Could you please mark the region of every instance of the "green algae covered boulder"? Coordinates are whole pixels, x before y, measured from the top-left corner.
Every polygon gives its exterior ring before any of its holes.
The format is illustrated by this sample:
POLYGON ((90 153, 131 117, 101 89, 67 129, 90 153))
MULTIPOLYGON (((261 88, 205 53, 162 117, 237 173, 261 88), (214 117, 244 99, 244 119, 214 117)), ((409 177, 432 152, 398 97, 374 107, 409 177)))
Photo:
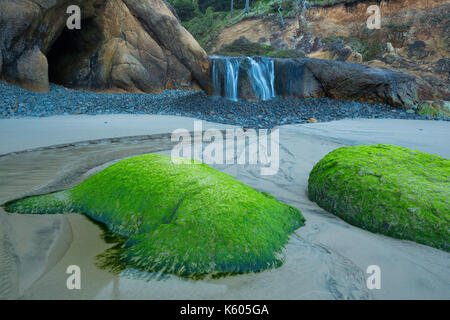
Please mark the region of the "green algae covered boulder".
POLYGON ((434 155, 393 145, 382 145, 366 146, 360 146, 339 148, 331 152, 318 162, 310 173, 308 190, 310 199, 326 210, 340 217, 351 224, 368 230, 401 239, 411 240, 437 248, 449 251, 450 207, 450 160, 434 155))
POLYGON ((149 271, 171 273, 186 276, 199 276, 207 274, 237 273, 257 271, 282 265, 281 252, 291 233, 305 223, 300 211, 286 204, 281 203, 269 194, 258 192, 228 175, 201 163, 179 158, 176 165, 168 155, 150 154, 123 160, 101 171, 75 187, 61 192, 21 199, 6 204, 5 209, 10 212, 25 213, 53 213, 76 212, 84 213, 96 221, 104 223, 112 233, 127 238, 119 258, 124 265, 149 271))

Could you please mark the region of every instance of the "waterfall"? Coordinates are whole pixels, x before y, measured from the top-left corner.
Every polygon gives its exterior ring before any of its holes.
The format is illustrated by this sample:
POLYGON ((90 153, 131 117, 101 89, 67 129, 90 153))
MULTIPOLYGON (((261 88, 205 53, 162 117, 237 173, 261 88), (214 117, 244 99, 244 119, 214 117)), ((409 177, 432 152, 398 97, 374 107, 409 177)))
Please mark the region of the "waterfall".
POLYGON ((266 101, 271 99, 275 97, 275 91, 274 86, 275 78, 274 67, 274 63, 273 59, 263 57, 259 57, 258 61, 254 58, 248 57, 250 63, 250 67, 248 71, 251 84, 255 93, 261 100, 266 101))
POLYGON ((217 64, 217 59, 213 58, 212 61, 212 82, 213 96, 220 96, 221 94, 221 88, 219 80, 219 72, 217 64))
POLYGON ((234 101, 238 101, 238 85, 240 64, 241 62, 240 58, 229 57, 230 58, 224 57, 215 56, 211 57, 212 61, 212 78, 213 96, 222 96, 222 82, 223 84, 223 96, 227 99, 234 101))
POLYGON ((230 58, 226 60, 226 65, 225 82, 224 86, 225 92, 225 98, 229 99, 233 101, 238 101, 238 84, 239 74, 240 60, 236 58, 230 58))
POLYGON ((212 56, 212 87, 214 96, 221 96, 233 101, 238 101, 242 82, 250 84, 255 98, 265 101, 269 100, 275 97, 275 76, 274 59, 263 57, 232 57, 212 56), (240 76, 246 78, 240 80, 240 76))

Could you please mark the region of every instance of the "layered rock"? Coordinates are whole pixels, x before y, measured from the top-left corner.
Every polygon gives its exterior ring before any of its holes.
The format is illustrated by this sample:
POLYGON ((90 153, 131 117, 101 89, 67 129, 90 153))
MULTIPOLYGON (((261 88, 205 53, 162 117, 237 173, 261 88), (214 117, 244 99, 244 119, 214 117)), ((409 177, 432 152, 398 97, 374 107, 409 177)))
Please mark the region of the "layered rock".
POLYGON ((449 1, 435 0, 357 0, 353 1, 329 1, 323 5, 311 1, 305 12, 305 17, 308 25, 307 32, 300 28, 296 17, 285 15, 284 26, 280 25, 279 15, 257 15, 243 19, 235 24, 228 25, 210 37, 206 44, 209 52, 219 52, 240 37, 244 36, 252 43, 270 44, 277 49, 289 49, 304 52, 311 58, 327 59, 363 63, 395 69, 415 76, 419 87, 418 94, 421 100, 450 100, 448 63, 449 53, 449 19, 448 14, 450 7, 449 1), (369 30, 366 23, 369 16, 366 10, 371 5, 379 5, 382 15, 381 30, 369 30), (382 52, 389 42, 395 53, 382 52))
POLYGON ((393 106, 400 107, 412 107, 417 101, 417 89, 415 79, 413 76, 399 72, 370 67, 361 64, 336 61, 313 59, 307 59, 305 64, 307 68, 314 76, 321 85, 325 96, 335 98, 351 99, 386 103, 393 106))
POLYGON ((291 96, 303 98, 326 96, 331 98, 346 99, 383 103, 398 107, 410 107, 417 103, 417 87, 414 77, 406 74, 385 69, 369 67, 361 64, 329 60, 313 59, 277 59, 275 65, 275 73, 277 94, 284 96, 291 96))
POLYGON ((88 0, 84 1, 52 0, 2 0, 0 4, 0 24, 2 31, 0 35, 0 74, 2 78, 32 90, 47 91, 49 80, 70 87, 94 90, 140 92, 159 92, 167 88, 191 89, 200 85, 204 90, 209 90, 208 62, 207 55, 194 39, 182 26, 163 0, 88 0), (79 5, 81 9, 81 30, 70 30, 66 28, 66 21, 69 16, 65 11, 69 5, 79 5))
POLYGON ((306 64, 309 59, 277 59, 275 62, 275 74, 276 78, 275 85, 277 94, 284 96, 304 98, 318 97, 324 95, 324 89, 321 84, 311 71, 306 64))

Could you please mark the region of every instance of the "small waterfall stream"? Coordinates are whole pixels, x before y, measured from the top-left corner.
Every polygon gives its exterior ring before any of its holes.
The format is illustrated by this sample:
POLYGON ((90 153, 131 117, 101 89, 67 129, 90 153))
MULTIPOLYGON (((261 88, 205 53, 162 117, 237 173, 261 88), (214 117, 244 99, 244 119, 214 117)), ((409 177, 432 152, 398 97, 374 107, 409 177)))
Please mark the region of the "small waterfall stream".
POLYGON ((266 101, 271 99, 275 97, 274 80, 275 82, 274 64, 273 60, 265 57, 260 57, 257 61, 253 58, 248 57, 250 64, 250 69, 248 70, 251 84, 256 94, 262 101, 266 101))
POLYGON ((232 57, 212 56, 212 83, 214 96, 221 96, 233 101, 238 101, 242 88, 242 84, 246 81, 250 82, 254 97, 260 100, 266 101, 276 97, 275 86, 275 71, 273 59, 264 57, 232 57))
POLYGON ((231 58, 226 60, 226 65, 225 82, 224 87, 225 93, 225 97, 233 101, 238 101, 238 84, 239 74, 240 60, 236 58, 231 58))

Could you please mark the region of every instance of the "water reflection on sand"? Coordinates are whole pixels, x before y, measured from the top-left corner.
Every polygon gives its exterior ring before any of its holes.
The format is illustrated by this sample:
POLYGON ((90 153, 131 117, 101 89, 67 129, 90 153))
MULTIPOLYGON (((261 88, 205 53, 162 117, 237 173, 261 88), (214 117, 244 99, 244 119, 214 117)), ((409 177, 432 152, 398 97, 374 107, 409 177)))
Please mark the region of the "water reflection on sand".
MULTIPOLYGON (((118 276, 96 267, 96 256, 112 246, 101 239, 102 230, 82 215, 74 214, 51 216, 7 215, 0 210, 3 256, 14 253, 29 264, 29 268, 19 268, 20 261, 9 258, 0 263, 0 276, 9 275, 7 281, 0 279, 0 296, 13 298, 36 299, 355 299, 386 298, 450 298, 450 259, 448 253, 407 241, 401 241, 370 233, 351 226, 323 210, 308 200, 306 194, 308 174, 313 165, 327 153, 343 144, 326 138, 310 137, 290 127, 280 131, 280 170, 276 176, 261 176, 259 167, 248 165, 215 165, 216 168, 259 190, 269 192, 282 201, 298 207, 307 219, 307 225, 294 233, 284 252, 285 264, 280 268, 254 274, 247 274, 217 279, 189 280, 170 275, 152 275, 129 269, 118 276), (366 267, 372 264, 380 265, 382 272, 382 290, 371 291, 366 288, 366 267), (82 273, 82 290, 68 290, 66 286, 66 267, 72 264, 80 266, 82 273), (38 250, 31 257, 25 241, 44 241, 57 235, 60 242, 69 242, 67 246, 60 244, 38 250), (32 236, 28 240, 21 236, 22 227, 27 224, 37 227, 28 229, 32 236)), ((66 188, 78 183, 104 166, 124 157, 151 152, 168 152, 172 145, 167 136, 158 136, 153 139, 121 141, 76 145, 54 150, 42 150, 0 157, 0 203, 28 194, 46 192, 66 188)))

